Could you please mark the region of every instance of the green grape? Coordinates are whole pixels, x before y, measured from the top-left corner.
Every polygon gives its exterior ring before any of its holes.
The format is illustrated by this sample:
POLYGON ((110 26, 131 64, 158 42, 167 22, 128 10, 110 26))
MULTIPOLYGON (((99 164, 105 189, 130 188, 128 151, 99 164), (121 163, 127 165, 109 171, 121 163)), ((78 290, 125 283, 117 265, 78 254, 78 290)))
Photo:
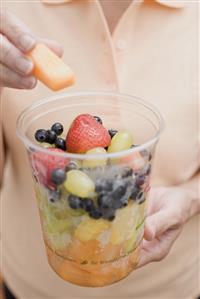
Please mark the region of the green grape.
POLYGON ((70 219, 68 218, 60 218, 60 219, 56 217, 55 212, 50 206, 49 207, 45 209, 43 214, 44 218, 44 222, 46 226, 48 232, 51 233, 60 233, 66 231, 68 231, 70 228, 70 219))
POLYGON ((94 183, 90 178, 90 177, 83 172, 79 170, 72 170, 68 172, 67 173, 67 178, 65 182, 64 181, 64 186, 68 192, 79 197, 84 198, 89 197, 94 193, 95 187, 94 183))
POLYGON ((108 149, 108 153, 120 152, 121 151, 129 149, 133 143, 133 137, 131 133, 129 131, 123 130, 124 131, 120 131, 112 138, 111 143, 108 149))
POLYGON ((69 230, 70 228, 70 223, 69 219, 67 220, 68 219, 59 220, 54 217, 50 217, 48 218, 47 219, 47 228, 50 233, 61 233, 69 230))
MULTIPOLYGON (((82 166, 88 168, 92 168, 100 166, 105 166, 107 162, 107 159, 105 158, 103 159, 86 160, 84 160, 82 166)), ((90 155, 91 154, 105 154, 107 153, 105 149, 102 147, 97 147, 87 151, 86 154, 90 155)))

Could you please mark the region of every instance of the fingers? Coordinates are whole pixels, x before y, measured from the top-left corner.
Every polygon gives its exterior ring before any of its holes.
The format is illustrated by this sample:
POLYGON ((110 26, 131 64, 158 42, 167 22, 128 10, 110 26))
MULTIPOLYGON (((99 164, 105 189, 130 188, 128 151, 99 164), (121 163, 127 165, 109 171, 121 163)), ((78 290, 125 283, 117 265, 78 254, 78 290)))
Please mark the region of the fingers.
POLYGON ((182 230, 178 229, 176 230, 169 230, 159 237, 154 239, 153 241, 149 241, 143 240, 143 243, 140 255, 140 259, 137 268, 139 268, 151 262, 154 262, 162 260, 169 252, 174 242, 182 230))
POLYGON ((44 39, 39 39, 38 41, 46 44, 46 46, 48 46, 54 53, 60 57, 62 57, 64 50, 63 52, 63 47, 57 42, 53 40, 46 39, 42 38, 44 39))
POLYGON ((33 63, 22 54, 6 37, 0 34, 0 49, 1 47, 0 56, 0 62, 7 66, 9 68, 18 73, 22 75, 26 75, 30 74, 33 69, 33 63))
POLYGON ((36 84, 36 79, 30 75, 34 67, 33 62, 27 58, 24 54, 28 53, 35 46, 37 42, 43 42, 59 56, 62 56, 63 52, 61 45, 54 41, 45 39, 40 39, 33 36, 28 27, 11 13, 4 10, 0 12, 0 79, 0 86, 4 86, 16 88, 25 88, 29 89, 33 88, 36 84))
POLYGON ((178 215, 175 210, 173 210, 170 208, 163 208, 163 210, 161 210, 154 214, 147 217, 145 225, 145 230, 144 237, 145 239, 150 241, 154 239, 155 237, 159 236, 168 230, 174 228, 172 229, 177 228, 180 226, 179 219, 178 215))
POLYGON ((37 82, 34 76, 28 76, 24 77, 12 71, 7 67, 1 64, 0 65, 0 78, 1 78, 0 82, 0 86, 4 86, 9 87, 21 89, 30 89, 34 88, 37 82))
POLYGON ((160 199, 162 198, 166 191, 166 188, 162 188, 160 187, 158 188, 152 188, 150 191, 149 200, 148 204, 147 215, 149 215, 154 214, 154 213, 159 211, 162 207, 162 201, 160 199))
POLYGON ((32 35, 29 30, 27 26, 17 18, 11 13, 6 11, 2 11, 0 15, 1 22, 0 23, 0 30, 2 34, 8 37, 8 38, 16 47, 24 52, 28 52, 29 51, 35 46, 36 42, 36 40, 32 35))
POLYGON ((26 25, 12 14, 12 13, 6 11, 2 12, 0 16, 1 20, 0 30, 3 34, 9 38, 9 39, 16 47, 24 52, 27 52, 31 50, 36 44, 36 42, 43 42, 59 56, 62 56, 63 52, 63 50, 60 44, 52 40, 35 38, 26 25))
POLYGON ((150 241, 154 239, 157 236, 169 229, 170 223, 169 219, 168 218, 168 214, 166 210, 162 210, 164 211, 160 211, 146 218, 145 227, 144 237, 145 239, 150 241))

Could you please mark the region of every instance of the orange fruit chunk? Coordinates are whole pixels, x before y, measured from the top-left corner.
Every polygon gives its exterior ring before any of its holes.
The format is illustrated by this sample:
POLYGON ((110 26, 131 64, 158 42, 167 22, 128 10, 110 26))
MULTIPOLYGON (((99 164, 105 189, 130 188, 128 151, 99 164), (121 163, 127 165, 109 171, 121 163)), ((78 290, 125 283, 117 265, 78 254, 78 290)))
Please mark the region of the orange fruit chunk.
POLYGON ((75 80, 74 75, 72 71, 69 66, 68 66, 63 62, 61 58, 60 58, 46 46, 44 44, 38 43, 35 47, 31 52, 29 52, 28 56, 32 61, 34 65, 33 74, 36 78, 46 85, 46 86, 55 91, 65 88, 73 84, 75 80))

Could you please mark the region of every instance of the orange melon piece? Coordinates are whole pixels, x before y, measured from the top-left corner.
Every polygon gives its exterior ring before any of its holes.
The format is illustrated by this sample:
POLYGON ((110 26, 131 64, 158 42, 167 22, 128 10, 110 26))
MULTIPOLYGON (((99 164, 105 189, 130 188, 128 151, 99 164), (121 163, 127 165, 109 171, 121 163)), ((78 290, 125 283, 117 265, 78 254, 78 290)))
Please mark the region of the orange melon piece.
POLYGON ((73 84, 75 80, 74 75, 72 71, 69 66, 68 66, 53 52, 46 46, 40 43, 35 46, 35 47, 30 53, 29 51, 28 57, 32 60, 34 65, 33 74, 36 78, 46 85, 46 86, 55 91, 65 88, 73 84))
POLYGON ((83 242, 77 239, 74 239, 69 247, 68 256, 72 259, 80 263, 84 261, 99 260, 98 254, 99 250, 99 242, 96 240, 90 240, 86 242, 83 242))
POLYGON ((59 276, 65 280, 82 286, 97 287, 104 286, 120 280, 125 277, 133 270, 137 263, 139 258, 139 247, 130 255, 122 258, 113 262, 109 263, 94 265, 91 264, 83 265, 67 260, 65 260, 55 254, 47 247, 47 252, 48 258, 50 265, 59 276))
POLYGON ((117 260, 122 256, 124 255, 123 248, 123 246, 121 245, 113 245, 109 243, 99 251, 99 260, 102 261, 112 261, 117 260))
POLYGON ((120 280, 125 277, 133 270, 137 263, 139 258, 139 252, 140 248, 139 247, 131 254, 120 259, 109 263, 91 264, 93 263, 85 264, 81 264, 65 259, 60 256, 56 254, 46 246, 47 255, 48 257, 49 263, 53 270, 61 277, 65 280, 83 286, 89 286, 98 287, 102 286, 107 285, 120 280))
POLYGON ((123 246, 113 246, 112 244, 108 244, 104 247, 101 247, 99 242, 96 240, 91 240, 86 242, 82 242, 75 238, 69 247, 67 254, 68 257, 78 262, 88 261, 89 263, 92 261, 95 263, 117 260, 122 254, 123 256, 123 246))

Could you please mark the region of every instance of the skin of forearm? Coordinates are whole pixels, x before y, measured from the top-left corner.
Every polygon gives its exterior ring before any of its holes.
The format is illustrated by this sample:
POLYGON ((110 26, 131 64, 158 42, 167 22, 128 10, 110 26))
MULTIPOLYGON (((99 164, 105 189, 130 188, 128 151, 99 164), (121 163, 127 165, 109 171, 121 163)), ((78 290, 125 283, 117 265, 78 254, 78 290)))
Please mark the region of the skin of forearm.
POLYGON ((188 208, 187 206, 189 217, 190 218, 195 215, 199 213, 200 213, 200 171, 197 175, 187 182, 179 186, 181 188, 185 195, 188 203, 188 208))
POLYGON ((0 188, 1 186, 3 175, 4 162, 5 158, 5 150, 3 142, 3 138, 2 125, 0 121, 0 188))

